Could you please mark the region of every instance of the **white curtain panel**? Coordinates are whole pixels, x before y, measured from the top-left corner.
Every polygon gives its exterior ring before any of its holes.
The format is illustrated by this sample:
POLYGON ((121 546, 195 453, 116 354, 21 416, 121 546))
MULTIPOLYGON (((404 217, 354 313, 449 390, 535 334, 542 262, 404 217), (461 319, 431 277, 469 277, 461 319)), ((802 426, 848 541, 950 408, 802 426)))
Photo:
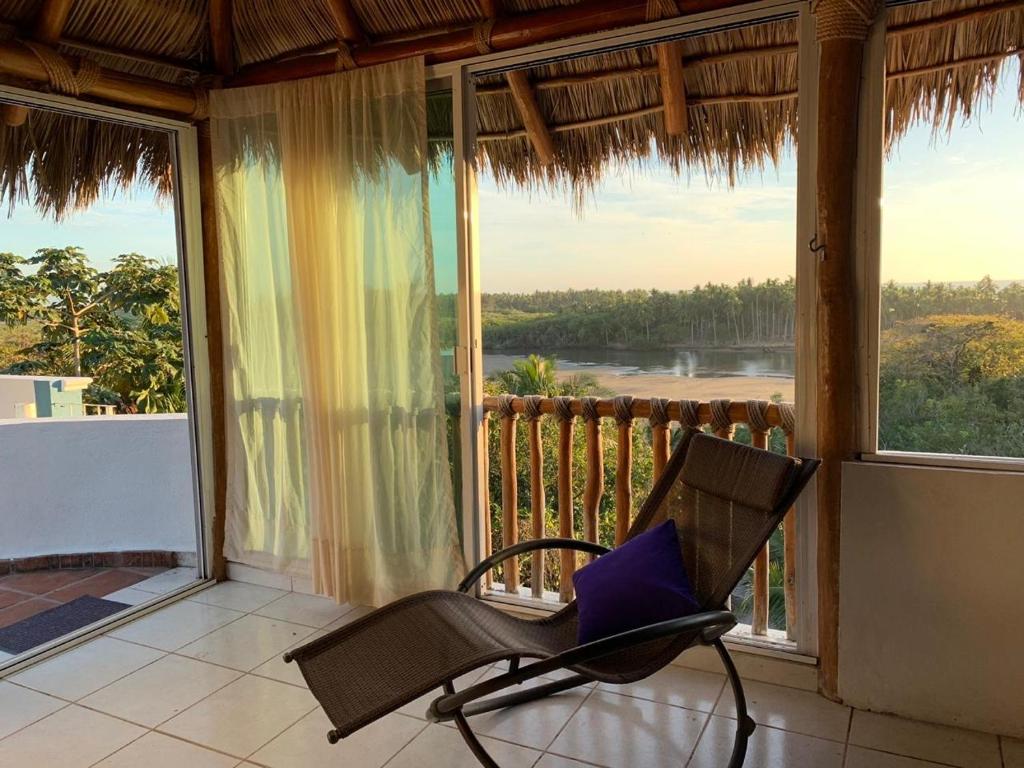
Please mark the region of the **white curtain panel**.
POLYGON ((425 89, 423 60, 411 60, 319 78, 211 93, 211 120, 224 311, 228 478, 226 553, 230 560, 292 573, 310 570, 315 589, 339 600, 377 606, 420 589, 453 587, 463 571, 449 471, 429 231, 425 89))

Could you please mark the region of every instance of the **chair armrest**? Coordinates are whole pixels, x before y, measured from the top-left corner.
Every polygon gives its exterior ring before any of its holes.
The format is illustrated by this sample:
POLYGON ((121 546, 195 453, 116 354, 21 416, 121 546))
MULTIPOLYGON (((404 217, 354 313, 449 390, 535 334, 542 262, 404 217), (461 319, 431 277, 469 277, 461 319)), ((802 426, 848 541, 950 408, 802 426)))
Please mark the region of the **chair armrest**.
POLYGON ((546 673, 597 659, 650 641, 692 632, 701 632, 703 641, 712 642, 737 624, 737 618, 730 611, 714 610, 669 620, 631 630, 587 643, 481 682, 454 694, 440 697, 431 704, 430 712, 435 719, 443 720, 452 712, 472 701, 546 673))
POLYGON ((467 592, 486 572, 512 557, 532 551, 551 549, 565 549, 581 551, 600 556, 610 551, 607 547, 591 542, 565 538, 547 538, 525 541, 512 545, 482 560, 460 583, 457 589, 461 592, 467 592))

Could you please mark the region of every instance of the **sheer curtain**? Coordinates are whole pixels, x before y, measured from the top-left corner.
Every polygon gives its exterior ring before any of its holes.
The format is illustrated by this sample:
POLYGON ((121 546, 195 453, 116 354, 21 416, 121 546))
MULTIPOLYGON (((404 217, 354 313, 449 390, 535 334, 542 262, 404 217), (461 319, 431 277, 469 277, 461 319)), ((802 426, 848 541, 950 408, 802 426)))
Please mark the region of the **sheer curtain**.
POLYGON ((442 383, 436 334, 433 264, 428 231, 425 96, 421 59, 296 82, 214 92, 210 102, 223 274, 229 413, 238 423, 228 432, 229 488, 226 547, 228 558, 294 572, 308 561, 315 589, 343 601, 377 605, 417 590, 453 586, 463 569, 448 467, 442 383))

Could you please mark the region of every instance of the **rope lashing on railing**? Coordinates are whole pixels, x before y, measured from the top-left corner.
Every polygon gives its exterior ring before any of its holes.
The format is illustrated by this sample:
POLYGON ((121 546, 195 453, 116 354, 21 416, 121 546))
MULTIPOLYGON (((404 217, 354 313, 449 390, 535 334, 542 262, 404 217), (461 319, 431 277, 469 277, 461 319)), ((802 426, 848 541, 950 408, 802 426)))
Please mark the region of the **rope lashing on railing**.
POLYGON ((580 399, 581 404, 582 416, 585 421, 599 421, 600 419, 597 408, 598 398, 593 396, 587 396, 580 399))
POLYGON ((528 421, 535 421, 540 419, 542 415, 541 409, 541 405, 544 398, 539 395, 528 395, 523 397, 523 416, 528 421))
POLYGON ((746 404, 748 417, 747 422, 750 429, 755 432, 768 432, 771 428, 767 418, 770 402, 763 400, 748 400, 746 404))
POLYGON ((565 422, 573 422, 576 417, 572 409, 572 404, 575 398, 568 396, 559 396, 553 398, 553 404, 556 418, 560 421, 565 422))
POLYGON ((335 71, 339 72, 352 70, 357 68, 358 64, 355 60, 351 47, 345 40, 339 39, 337 42, 337 48, 335 58, 335 71))
POLYGON ((791 435, 795 432, 796 416, 795 407, 789 403, 779 403, 778 408, 782 427, 786 435, 791 435))
POLYGON ((489 18, 477 22, 473 27, 473 36, 474 42, 479 53, 483 55, 493 52, 491 40, 494 26, 497 20, 496 18, 489 18))
POLYGON ((498 396, 499 403, 498 412, 503 419, 506 418, 513 420, 517 420, 519 415, 513 408, 513 404, 517 396, 510 394, 503 394, 498 396))
POLYGON ((840 39, 866 40, 870 27, 878 12, 878 0, 816 0, 812 8, 816 22, 816 35, 818 42, 840 39))
POLYGON ((621 395, 616 397, 612 400, 614 415, 617 423, 622 424, 631 422, 633 418, 632 413, 632 409, 633 397, 629 395, 621 395))
POLYGON ((680 423, 685 428, 692 428, 697 429, 702 425, 699 416, 700 401, 683 399, 678 401, 680 413, 680 423))
POLYGON ((77 58, 77 67, 73 69, 67 58, 51 47, 31 41, 21 41, 23 46, 33 53, 40 62, 47 74, 50 88, 57 93, 76 97, 89 92, 101 78, 100 66, 88 58, 77 58))
POLYGON ((650 398, 651 414, 648 420, 651 427, 661 426, 669 423, 670 419, 668 411, 670 400, 666 398, 650 398))
POLYGON ((712 417, 711 424, 716 432, 727 433, 731 439, 734 429, 734 425, 730 417, 729 412, 731 404, 731 400, 727 399, 716 399, 709 402, 712 417))

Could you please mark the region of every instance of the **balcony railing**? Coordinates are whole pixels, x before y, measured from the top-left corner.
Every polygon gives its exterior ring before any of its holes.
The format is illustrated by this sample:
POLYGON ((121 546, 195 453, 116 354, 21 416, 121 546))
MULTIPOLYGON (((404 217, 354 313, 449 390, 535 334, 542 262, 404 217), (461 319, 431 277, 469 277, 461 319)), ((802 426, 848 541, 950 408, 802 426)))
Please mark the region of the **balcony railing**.
MULTIPOLYGON (((611 399, 501 395, 484 398, 484 442, 490 454, 493 413, 497 421, 497 452, 500 469, 500 514, 494 514, 497 531, 491 532, 491 501, 489 497, 484 534, 487 548, 510 546, 521 539, 519 488, 517 433, 519 419, 526 420, 525 458, 529 463, 529 538, 544 537, 547 516, 542 422, 547 419, 557 422, 557 509, 558 535, 572 537, 578 526, 586 540, 598 541, 602 500, 606 491, 604 423, 614 423, 614 474, 614 506, 605 513, 613 518, 613 535, 599 543, 618 545, 624 540, 637 507, 632 482, 637 421, 647 421, 650 445, 653 482, 662 473, 670 455, 674 425, 700 427, 729 440, 737 437, 737 425, 755 447, 769 448, 773 429, 781 432, 774 442, 778 451, 784 443, 786 453, 793 455, 794 408, 791 404, 748 401, 713 400, 709 402, 621 397, 611 399), (578 421, 582 420, 585 441, 582 509, 575 509, 574 439, 578 421)), ((572 574, 578 566, 577 553, 560 552, 557 574, 546 573, 544 553, 531 554, 528 571, 530 590, 520 592, 520 564, 509 560, 499 574, 505 593, 542 599, 550 597, 545 591, 546 574, 557 588, 557 599, 565 603, 573 598, 572 574)), ((796 614, 796 518, 791 511, 782 523, 782 589, 784 597, 787 637, 793 639, 796 614)), ((769 577, 770 552, 767 544, 752 566, 751 635, 768 636, 770 588, 769 577)))

